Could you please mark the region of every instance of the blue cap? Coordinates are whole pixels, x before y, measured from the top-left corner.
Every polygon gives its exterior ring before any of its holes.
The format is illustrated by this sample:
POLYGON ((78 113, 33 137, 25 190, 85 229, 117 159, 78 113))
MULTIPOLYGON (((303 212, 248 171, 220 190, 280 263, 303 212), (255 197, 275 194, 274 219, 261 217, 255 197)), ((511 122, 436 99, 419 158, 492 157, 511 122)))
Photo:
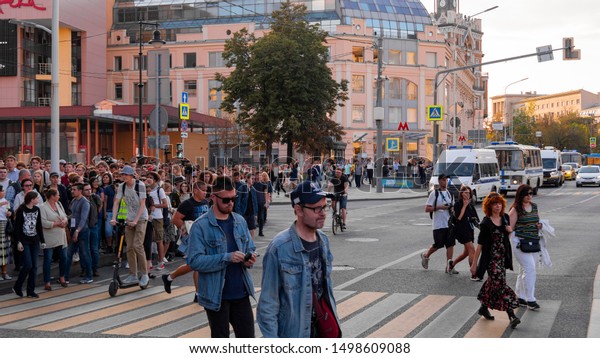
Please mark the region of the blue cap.
POLYGON ((290 195, 291 202, 293 206, 297 204, 314 204, 318 202, 322 199, 326 197, 326 193, 324 192, 311 181, 305 181, 299 185, 290 195))
POLYGON ((124 166, 122 170, 121 169, 120 174, 122 174, 134 176, 135 174, 135 173, 134 169, 130 166, 124 166))

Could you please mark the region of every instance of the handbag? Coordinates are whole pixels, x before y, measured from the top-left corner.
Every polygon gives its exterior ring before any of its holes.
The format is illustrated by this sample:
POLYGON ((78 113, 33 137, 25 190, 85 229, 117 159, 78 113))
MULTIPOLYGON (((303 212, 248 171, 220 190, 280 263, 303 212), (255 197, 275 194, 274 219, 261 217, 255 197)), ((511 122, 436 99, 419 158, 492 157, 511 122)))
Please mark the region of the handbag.
POLYGON ((540 240, 540 239, 523 238, 519 238, 519 242, 518 247, 522 252, 528 253, 532 253, 539 252, 541 251, 540 240))
POLYGON ((341 330, 334 314, 331 308, 325 298, 326 291, 321 299, 317 299, 316 293, 313 291, 312 295, 313 299, 314 318, 315 338, 341 338, 341 330))
POLYGON ((5 228, 5 235, 7 236, 11 236, 14 234, 15 230, 13 220, 9 219, 10 220, 7 220, 5 228))

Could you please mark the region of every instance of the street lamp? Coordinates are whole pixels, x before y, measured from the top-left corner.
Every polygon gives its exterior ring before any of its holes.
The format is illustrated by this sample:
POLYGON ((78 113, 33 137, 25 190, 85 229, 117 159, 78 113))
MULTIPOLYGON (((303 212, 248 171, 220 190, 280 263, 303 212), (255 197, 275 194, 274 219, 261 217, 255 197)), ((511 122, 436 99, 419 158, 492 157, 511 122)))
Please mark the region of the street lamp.
MULTIPOLYGON (((142 79, 143 55, 142 50, 143 46, 142 37, 143 25, 150 25, 155 26, 155 30, 153 33, 153 39, 149 42, 155 49, 159 49, 166 42, 160 38, 160 32, 158 29, 159 23, 150 23, 141 21, 138 21, 139 27, 139 51, 138 64, 139 72, 138 95, 139 114, 138 143, 138 154, 140 158, 143 157, 143 115, 143 111, 142 94, 144 83, 143 85, 142 79)), ((156 116, 159 116, 158 112, 156 116)))
MULTIPOLYGON (((511 118, 510 125, 508 122, 507 100, 507 89, 512 85, 528 80, 528 77, 526 77, 508 84, 505 88, 504 95, 504 115, 505 121, 509 124, 509 128, 511 140, 515 141, 514 140, 514 126, 512 122, 512 115, 511 118)), ((504 139, 506 142, 506 129, 504 139)))
MULTIPOLYGON (((453 134, 452 139, 453 143, 451 144, 456 145, 456 133, 457 123, 456 119, 457 113, 456 87, 456 71, 453 74, 453 102, 454 100, 453 113, 452 123, 453 131, 452 129, 453 134)), ((456 37, 453 40, 453 64, 456 68, 457 54, 457 48, 456 37)), ((500 6, 494 6, 479 12, 473 15, 469 16, 469 18, 473 18, 478 15, 491 11, 499 7, 500 6)), ((454 37, 456 35, 456 31, 459 25, 458 21, 453 30, 454 37)))

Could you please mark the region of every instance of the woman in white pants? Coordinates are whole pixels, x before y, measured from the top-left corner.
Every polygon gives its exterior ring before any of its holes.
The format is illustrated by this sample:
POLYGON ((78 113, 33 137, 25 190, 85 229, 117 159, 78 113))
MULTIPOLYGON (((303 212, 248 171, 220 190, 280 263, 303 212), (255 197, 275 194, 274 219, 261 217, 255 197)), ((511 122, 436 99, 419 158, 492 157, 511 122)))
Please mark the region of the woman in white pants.
POLYGON ((537 205, 532 202, 533 190, 528 184, 522 184, 517 190, 514 201, 509 212, 510 220, 511 225, 515 234, 511 240, 513 248, 514 256, 520 265, 519 273, 517 277, 516 286, 516 292, 520 306, 525 306, 532 310, 536 310, 540 308, 536 301, 535 294, 536 272, 536 263, 540 252, 524 252, 519 248, 520 239, 524 239, 539 240, 539 231, 542 225, 539 221, 539 217, 537 205))

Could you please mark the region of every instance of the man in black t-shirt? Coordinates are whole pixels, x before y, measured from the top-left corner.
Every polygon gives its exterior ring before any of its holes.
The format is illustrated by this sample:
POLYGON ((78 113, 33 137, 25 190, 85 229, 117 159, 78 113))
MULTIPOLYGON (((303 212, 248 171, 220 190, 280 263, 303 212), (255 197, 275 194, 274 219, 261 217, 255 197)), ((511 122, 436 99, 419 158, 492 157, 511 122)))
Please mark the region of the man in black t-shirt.
MULTIPOLYGON (((188 233, 186 232, 185 221, 194 221, 209 210, 209 202, 206 198, 209 187, 204 181, 198 181, 193 184, 192 197, 182 202, 178 207, 172 219, 172 223, 179 228, 181 235, 181 244, 179 248, 184 254, 187 246, 188 233)), ((192 271, 189 265, 183 264, 177 268, 173 273, 161 275, 165 291, 170 294, 172 281, 177 277, 188 273, 192 271)), ((197 293, 197 285, 198 273, 194 272, 194 283, 197 293)), ((193 302, 197 302, 197 297, 195 293, 193 302)))
POLYGON ((328 191, 333 191, 336 196, 332 201, 332 207, 336 206, 336 200, 339 200, 339 209, 341 213, 342 217, 343 228, 346 229, 346 219, 347 197, 349 185, 349 181, 346 175, 342 174, 342 170, 340 167, 336 167, 334 177, 330 181, 328 187, 328 191))

